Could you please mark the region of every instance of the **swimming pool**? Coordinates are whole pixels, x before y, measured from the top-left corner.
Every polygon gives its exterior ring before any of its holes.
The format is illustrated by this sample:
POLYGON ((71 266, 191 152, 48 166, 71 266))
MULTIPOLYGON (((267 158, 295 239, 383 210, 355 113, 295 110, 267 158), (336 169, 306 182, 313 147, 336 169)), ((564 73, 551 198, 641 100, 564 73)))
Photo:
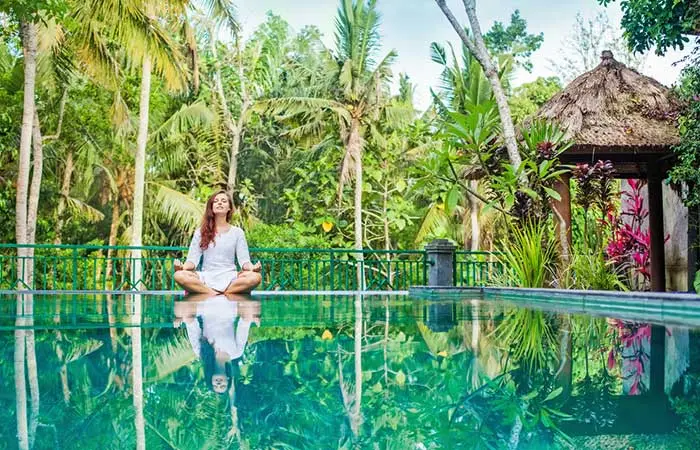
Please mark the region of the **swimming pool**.
POLYGON ((665 316, 630 312, 578 314, 563 302, 527 302, 464 293, 426 299, 408 295, 270 295, 234 298, 185 298, 176 295, 78 294, 0 295, 0 435, 8 448, 294 448, 693 448, 700 437, 700 331, 696 315, 665 316))

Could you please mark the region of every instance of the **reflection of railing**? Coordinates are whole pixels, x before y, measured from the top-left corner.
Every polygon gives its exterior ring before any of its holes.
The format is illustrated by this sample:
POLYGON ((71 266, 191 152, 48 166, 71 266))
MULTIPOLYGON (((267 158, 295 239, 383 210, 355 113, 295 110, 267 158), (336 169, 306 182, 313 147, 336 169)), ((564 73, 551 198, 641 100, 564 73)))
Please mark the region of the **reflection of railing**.
POLYGON ((455 285, 461 287, 476 287, 492 285, 502 277, 504 269, 503 264, 497 260, 497 254, 488 252, 457 251, 455 254, 455 285))
MULTIPOLYGON (((83 245, 61 245, 39 244, 32 245, 0 244, 0 289, 28 288, 22 280, 28 280, 27 274, 33 274, 33 289, 48 290, 126 290, 137 286, 150 290, 166 290, 177 289, 173 276, 175 259, 183 259, 187 249, 183 247, 164 247, 146 246, 142 247, 83 245), (32 256, 17 257, 18 248, 33 252, 32 256), (132 250, 141 250, 141 258, 135 259, 132 255, 132 250), (141 269, 138 274, 131 274, 134 267, 141 269)), ((262 261, 263 290, 354 290, 358 288, 357 269, 359 264, 364 276, 364 288, 370 290, 401 290, 413 285, 427 284, 425 251, 391 251, 371 250, 251 248, 252 259, 262 261)))

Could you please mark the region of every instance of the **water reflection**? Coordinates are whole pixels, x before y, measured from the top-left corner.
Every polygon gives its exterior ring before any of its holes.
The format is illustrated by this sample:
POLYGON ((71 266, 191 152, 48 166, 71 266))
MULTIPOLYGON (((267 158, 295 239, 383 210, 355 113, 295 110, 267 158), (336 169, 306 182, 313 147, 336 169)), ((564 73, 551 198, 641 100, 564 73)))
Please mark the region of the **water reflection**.
POLYGON ((237 365, 243 354, 252 324, 260 325, 260 302, 238 295, 215 295, 201 294, 187 297, 184 301, 176 302, 174 307, 175 315, 174 326, 184 326, 193 351, 202 362, 206 383, 211 390, 220 394, 226 394, 232 387, 233 376, 232 366, 237 365))
POLYGON ((700 335, 696 328, 641 320, 574 315, 542 309, 515 308, 501 302, 476 300, 427 302, 401 297, 272 297, 259 300, 244 296, 163 298, 134 294, 114 297, 17 297, 15 302, 0 304, 0 389, 14 396, 0 396, 0 435, 18 437, 9 447, 32 448, 104 448, 107 443, 119 448, 339 448, 473 448, 481 446, 496 448, 596 448, 596 438, 626 435, 624 447, 655 440, 642 434, 658 434, 662 446, 696 442, 700 409, 700 335))

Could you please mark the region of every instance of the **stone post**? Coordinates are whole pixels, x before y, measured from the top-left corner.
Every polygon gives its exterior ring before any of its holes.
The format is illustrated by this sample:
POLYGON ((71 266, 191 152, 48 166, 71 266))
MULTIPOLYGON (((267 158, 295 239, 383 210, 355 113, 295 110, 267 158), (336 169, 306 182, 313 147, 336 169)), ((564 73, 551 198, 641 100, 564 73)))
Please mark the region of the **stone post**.
POLYGON ((428 272, 428 287, 450 287, 454 286, 455 256, 456 246, 447 239, 436 239, 426 245, 425 250, 427 254, 427 261, 429 265, 428 272))

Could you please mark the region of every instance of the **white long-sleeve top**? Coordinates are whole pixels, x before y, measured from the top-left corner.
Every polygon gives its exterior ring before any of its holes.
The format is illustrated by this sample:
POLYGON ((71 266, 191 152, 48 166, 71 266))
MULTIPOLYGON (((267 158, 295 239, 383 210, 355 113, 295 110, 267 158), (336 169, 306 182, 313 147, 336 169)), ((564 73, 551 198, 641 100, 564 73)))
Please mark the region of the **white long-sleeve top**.
POLYGON ((237 276, 236 260, 241 268, 250 261, 249 248, 243 231, 240 227, 231 226, 227 232, 217 233, 214 239, 205 250, 200 249, 201 235, 201 230, 197 229, 194 234, 190 245, 186 261, 193 263, 195 267, 199 264, 200 258, 203 257, 201 271, 197 272, 201 280, 208 286, 222 293, 237 276))

